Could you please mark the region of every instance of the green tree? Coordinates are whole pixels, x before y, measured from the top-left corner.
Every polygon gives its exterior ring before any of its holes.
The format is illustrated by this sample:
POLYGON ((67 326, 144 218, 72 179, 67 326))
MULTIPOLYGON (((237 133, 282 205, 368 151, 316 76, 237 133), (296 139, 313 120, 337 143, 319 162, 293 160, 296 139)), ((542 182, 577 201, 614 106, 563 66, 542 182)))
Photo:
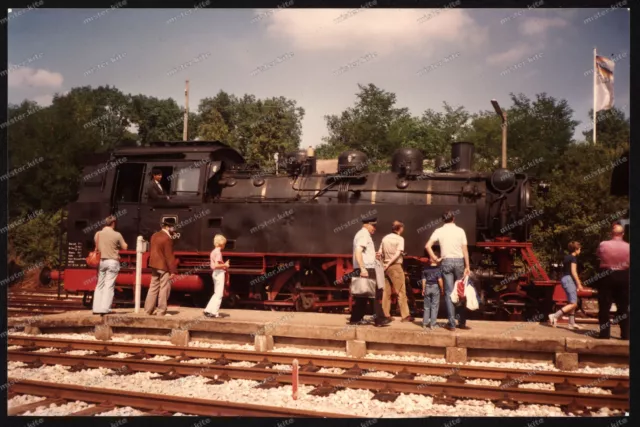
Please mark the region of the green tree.
POLYGON ((185 114, 173 99, 162 99, 141 95, 136 95, 131 97, 130 113, 131 122, 137 126, 138 130, 138 141, 140 145, 147 145, 151 142, 156 141, 179 141, 183 139, 183 127, 179 125, 185 114))
MULTIPOLYGON (((573 112, 565 99, 560 101, 541 92, 534 101, 521 94, 511 94, 512 107, 506 109, 507 115, 507 167, 512 170, 522 168, 525 173, 542 178, 549 174, 558 162, 562 160, 564 153, 573 142, 573 135, 579 122, 573 119, 573 112)), ((493 110, 485 110, 474 115, 469 127, 462 133, 461 137, 476 144, 476 162, 479 170, 492 170, 500 166, 502 129, 501 120, 493 110)))
POLYGON ((366 86, 358 84, 359 91, 356 95, 357 99, 354 106, 344 111, 339 115, 324 116, 327 123, 329 136, 324 138, 326 144, 318 147, 321 155, 340 153, 345 148, 362 151, 372 160, 388 161, 395 150, 405 145, 406 141, 410 140, 416 143, 415 136, 417 132, 417 122, 413 120, 407 108, 396 108, 396 95, 381 89, 372 84, 366 86))
POLYGON ((296 106, 296 102, 282 97, 261 100, 252 95, 245 95, 241 98, 220 91, 215 97, 201 100, 199 110, 201 121, 198 131, 201 139, 216 139, 226 143, 235 148, 244 156, 247 162, 264 165, 272 161, 274 153, 284 154, 298 149, 300 145, 302 129, 301 122, 304 116, 304 110, 296 106))
MULTIPOLYGON (((613 149, 617 149, 628 144, 630 139, 630 125, 629 118, 627 118, 622 110, 615 107, 609 110, 604 110, 598 111, 596 118, 596 143, 605 147, 613 149)), ((593 144, 593 126, 588 130, 583 132, 587 143, 593 144)), ((593 117, 593 108, 589 112, 589 117, 593 117)))
POLYGON ((420 120, 420 123, 424 137, 417 148, 421 149, 426 157, 431 159, 437 156, 443 156, 448 157, 450 153, 450 147, 452 143, 462 141, 462 136, 469 131, 469 122, 471 118, 471 114, 466 111, 464 107, 460 106, 454 108, 444 101, 443 106, 444 112, 436 112, 431 109, 424 112, 420 120))

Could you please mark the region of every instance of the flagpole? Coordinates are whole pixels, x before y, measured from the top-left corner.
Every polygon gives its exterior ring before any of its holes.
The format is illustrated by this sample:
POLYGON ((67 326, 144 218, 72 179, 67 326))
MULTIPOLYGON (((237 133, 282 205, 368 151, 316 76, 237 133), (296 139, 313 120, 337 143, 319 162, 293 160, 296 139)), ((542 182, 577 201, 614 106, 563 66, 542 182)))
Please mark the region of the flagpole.
POLYGON ((596 145, 596 127, 597 123, 596 119, 597 115, 596 108, 596 102, 597 92, 596 90, 597 80, 596 72, 597 74, 596 51, 596 47, 594 47, 594 53, 593 62, 594 66, 593 71, 593 124, 593 144, 596 145))

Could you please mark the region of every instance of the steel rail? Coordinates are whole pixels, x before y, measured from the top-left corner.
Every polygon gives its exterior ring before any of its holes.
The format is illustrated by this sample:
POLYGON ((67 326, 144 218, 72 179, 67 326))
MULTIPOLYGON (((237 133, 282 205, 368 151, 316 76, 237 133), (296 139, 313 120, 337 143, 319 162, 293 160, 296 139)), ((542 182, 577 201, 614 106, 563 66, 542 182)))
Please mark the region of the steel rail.
MULTIPOLYGON (((568 391, 554 391, 506 387, 481 386, 454 382, 431 382, 394 378, 364 377, 359 373, 348 375, 321 374, 312 372, 300 372, 299 377, 300 384, 328 387, 335 389, 345 388, 373 390, 384 393, 409 393, 425 395, 438 395, 456 398, 519 402, 531 404, 560 405, 581 405, 594 408, 604 407, 625 410, 629 408, 629 394, 591 394, 568 391)), ((7 360, 23 362, 86 368, 105 368, 114 369, 118 371, 151 372, 179 376, 198 375, 214 379, 224 374, 233 379, 242 379, 271 383, 275 386, 290 384, 292 380, 288 372, 262 368, 231 367, 213 364, 196 364, 182 363, 172 360, 160 362, 156 361, 85 356, 73 356, 62 354, 38 353, 9 350, 7 360)))
POLYGON ((109 405, 125 406, 154 411, 177 412, 206 416, 250 416, 273 417, 295 417, 352 418, 347 415, 249 404, 242 404, 230 402, 168 395, 141 393, 115 389, 99 388, 89 388, 82 386, 17 379, 9 379, 11 392, 75 401, 76 400, 109 405))
POLYGON ((298 360, 301 367, 310 363, 318 367, 351 369, 356 363, 360 369, 371 371, 404 372, 420 375, 448 376, 455 374, 464 377, 479 379, 500 380, 506 383, 567 383, 577 386, 610 387, 629 387, 629 376, 619 376, 536 370, 525 370, 449 364, 407 362, 376 359, 357 359, 346 357, 325 356, 218 349, 165 345, 74 340, 34 337, 18 337, 9 335, 8 345, 19 345, 29 347, 54 348, 65 348, 77 350, 108 351, 134 354, 143 352, 151 356, 160 355, 187 358, 205 358, 216 359, 224 357, 230 361, 244 361, 260 363, 266 359, 273 364, 291 364, 294 359, 298 360))

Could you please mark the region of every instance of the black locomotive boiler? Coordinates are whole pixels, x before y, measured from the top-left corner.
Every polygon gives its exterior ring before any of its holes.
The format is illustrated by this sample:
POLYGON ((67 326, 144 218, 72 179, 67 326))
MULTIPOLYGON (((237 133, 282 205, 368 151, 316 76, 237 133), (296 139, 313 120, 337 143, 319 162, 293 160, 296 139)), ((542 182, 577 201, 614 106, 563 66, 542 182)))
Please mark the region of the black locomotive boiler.
MULTIPOLYGON (((364 216, 374 214, 378 216, 378 230, 373 239, 377 246, 395 219, 405 223, 405 265, 411 296, 419 291, 417 286, 426 240, 441 223, 444 210, 456 213, 456 223, 466 231, 474 277, 480 287, 484 314, 503 314, 515 319, 538 309, 537 302, 551 298, 555 284, 539 265, 527 236, 536 213, 531 206, 532 184, 526 174, 499 169, 489 173, 473 171, 474 145, 465 141, 452 144, 450 159, 436 158, 434 171, 423 171, 423 156, 418 150, 407 148, 396 150, 390 162, 391 172, 369 173, 369 160, 363 152, 348 151, 339 156, 337 173, 325 174, 316 172, 316 159, 303 151, 288 154, 271 168, 261 169, 248 165, 237 151, 221 142, 155 143, 149 147, 123 148, 86 166, 79 198, 67 208, 67 264, 54 271, 47 268, 41 274, 42 281, 63 280, 66 291, 84 292, 88 298, 95 288, 95 270, 87 267, 84 259, 93 248, 93 234, 102 227, 99 221, 111 213, 118 217, 117 226, 131 249, 121 252, 123 266, 116 282, 120 289, 131 289, 135 282, 135 242, 139 234, 148 240, 164 218, 173 217, 179 225, 174 247, 180 273, 171 290, 197 296, 201 305, 211 294, 212 285, 208 260, 214 234, 221 233, 229 240, 223 255, 231 261, 224 305, 234 307, 332 311, 349 307, 348 277, 352 269, 352 242, 364 216), (152 167, 163 171, 162 185, 170 196, 170 200, 149 200, 145 193, 152 167), (517 258, 524 264, 518 269, 513 266, 517 258)), ((142 287, 149 287, 148 252, 143 254, 142 287)))

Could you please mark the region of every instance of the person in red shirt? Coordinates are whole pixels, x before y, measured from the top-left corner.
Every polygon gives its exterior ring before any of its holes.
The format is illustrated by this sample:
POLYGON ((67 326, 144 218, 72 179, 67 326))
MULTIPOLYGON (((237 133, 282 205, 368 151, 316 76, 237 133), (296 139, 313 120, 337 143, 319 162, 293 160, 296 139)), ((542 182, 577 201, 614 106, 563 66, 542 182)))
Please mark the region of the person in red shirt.
POLYGON ((630 245, 623 240, 624 228, 619 223, 615 223, 612 228, 611 239, 600 243, 597 254, 600 259, 601 278, 598 282, 599 330, 599 339, 609 339, 611 324, 619 323, 621 330, 621 339, 629 341, 629 285, 630 245), (609 318, 612 301, 616 303, 617 314, 612 322, 609 318))

